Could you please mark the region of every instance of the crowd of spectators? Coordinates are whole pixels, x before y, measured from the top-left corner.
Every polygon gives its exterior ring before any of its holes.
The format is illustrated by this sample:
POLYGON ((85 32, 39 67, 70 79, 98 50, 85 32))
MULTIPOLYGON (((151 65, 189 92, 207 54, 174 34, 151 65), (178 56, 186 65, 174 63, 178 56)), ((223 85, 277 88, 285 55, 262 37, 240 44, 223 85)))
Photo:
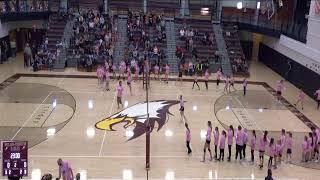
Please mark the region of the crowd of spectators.
POLYGON ((9 0, 11 1, 4 1, 0 2, 0 13, 4 13, 23 12, 37 12, 48 11, 48 1, 42 0, 20 0, 18 5, 18 1, 14 0, 9 0))
POLYGON ((232 26, 229 25, 225 26, 224 27, 224 36, 229 56, 230 62, 232 66, 232 69, 234 73, 244 73, 248 72, 248 67, 243 51, 241 47, 240 41, 238 35, 237 27, 236 26, 232 26))
MULTIPOLYGON (((144 64, 144 60, 148 60, 151 70, 156 65, 160 67, 160 71, 163 71, 163 67, 168 63, 165 59, 165 53, 164 48, 159 47, 166 42, 165 24, 165 20, 163 15, 157 15, 152 13, 148 14, 144 14, 140 12, 134 13, 130 11, 128 12, 127 29, 127 34, 129 41, 128 45, 125 51, 125 55, 124 60, 126 65, 132 70, 134 70, 135 65, 138 65, 141 69, 144 64)), ((162 46, 166 48, 166 45, 162 46)))
POLYGON ((113 64, 114 47, 117 37, 117 27, 113 27, 113 17, 108 17, 110 16, 100 14, 92 10, 85 12, 81 12, 76 18, 73 28, 73 35, 71 39, 72 55, 73 57, 78 59, 78 67, 91 71, 94 66, 98 64, 103 64, 106 62, 113 64))
POLYGON ((26 45, 24 49, 24 66, 27 67, 32 67, 33 71, 37 71, 43 69, 47 69, 52 70, 54 61, 56 60, 58 55, 59 55, 59 48, 57 48, 57 51, 53 52, 51 52, 48 48, 48 38, 45 38, 43 42, 41 44, 33 43, 31 46, 28 42, 26 45))
MULTIPOLYGON (((201 76, 209 67, 209 61, 210 61, 209 57, 204 58, 206 59, 201 59, 199 58, 199 54, 197 46, 194 44, 198 43, 202 46, 208 46, 213 47, 215 43, 214 41, 215 41, 213 33, 205 32, 206 31, 201 32, 201 30, 199 33, 198 29, 192 28, 188 28, 185 23, 184 23, 183 27, 179 30, 179 39, 184 42, 184 47, 178 46, 176 48, 176 57, 178 58, 179 70, 180 71, 184 71, 186 75, 190 75, 191 76, 195 74, 196 73, 201 76), (186 59, 186 53, 190 54, 191 59, 186 59)), ((216 56, 216 59, 218 59, 218 52, 215 52, 216 56)))

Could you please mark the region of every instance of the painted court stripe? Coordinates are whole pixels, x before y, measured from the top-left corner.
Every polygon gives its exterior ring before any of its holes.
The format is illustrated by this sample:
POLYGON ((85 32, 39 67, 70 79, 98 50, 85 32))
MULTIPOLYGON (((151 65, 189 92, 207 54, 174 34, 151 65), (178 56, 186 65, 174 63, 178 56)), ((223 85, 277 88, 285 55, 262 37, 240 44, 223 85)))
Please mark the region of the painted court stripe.
POLYGON ((52 93, 51 91, 41 103, 33 112, 30 116, 18 130, 15 134, 11 139, 11 141, 15 138, 22 129, 22 128, 26 126, 26 124, 30 121, 33 116, 39 109, 52 93))
MULTIPOLYGON (((102 151, 105 139, 107 131, 105 130, 102 142, 100 148, 99 152, 99 156, 101 156, 102 151)), ((116 96, 116 92, 115 91, 113 99, 109 112, 109 116, 111 116, 112 111, 114 104, 116 96)))

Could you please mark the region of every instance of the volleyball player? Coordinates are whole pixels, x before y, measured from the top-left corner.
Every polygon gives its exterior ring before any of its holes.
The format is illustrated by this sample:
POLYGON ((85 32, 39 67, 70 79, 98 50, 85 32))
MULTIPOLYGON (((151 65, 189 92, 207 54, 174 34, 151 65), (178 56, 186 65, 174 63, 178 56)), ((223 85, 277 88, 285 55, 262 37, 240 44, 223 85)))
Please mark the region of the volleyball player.
POLYGON ((200 89, 200 87, 198 83, 198 75, 196 72, 194 75, 194 81, 193 82, 192 89, 194 89, 194 85, 196 84, 198 88, 199 91, 200 89))
POLYGON ((247 80, 246 77, 243 81, 243 95, 245 96, 246 95, 247 85, 247 80))
POLYGON ((290 132, 288 132, 288 138, 286 139, 287 151, 286 156, 287 162, 291 163, 289 162, 291 162, 292 154, 293 140, 292 133, 290 132))
POLYGON ((225 80, 225 84, 224 91, 225 92, 228 94, 230 92, 229 89, 230 91, 229 85, 230 87, 230 81, 229 76, 226 76, 225 80))
POLYGON ((165 72, 165 82, 168 83, 168 75, 169 77, 170 68, 168 64, 166 64, 164 68, 165 72))
POLYGON ((109 70, 106 70, 104 77, 105 77, 105 90, 109 91, 111 89, 109 89, 110 75, 109 70))
POLYGON ((116 86, 117 96, 117 100, 118 110, 120 107, 120 103, 122 107, 123 106, 122 102, 122 98, 124 89, 122 85, 122 83, 120 80, 119 83, 117 87, 116 86))
POLYGON ((234 129, 232 125, 230 125, 227 136, 228 150, 228 161, 231 161, 231 149, 233 142, 234 133, 234 129))
POLYGON ((124 61, 122 60, 119 65, 119 71, 120 73, 118 79, 122 78, 125 79, 125 75, 126 65, 124 61))
POLYGON ((230 80, 229 83, 230 81, 229 88, 229 92, 231 92, 230 87, 231 89, 231 85, 233 89, 235 92, 236 90, 234 86, 234 78, 232 75, 232 77, 228 79, 230 80))
POLYGON ((205 82, 206 90, 208 90, 208 86, 209 74, 209 69, 206 69, 205 73, 204 77, 205 75, 205 82))
POLYGON ((221 135, 220 138, 219 146, 220 152, 218 161, 224 161, 224 153, 226 138, 226 132, 223 130, 221 135))
POLYGON ((216 77, 217 81, 216 82, 217 87, 218 89, 219 85, 222 75, 222 73, 221 68, 222 70, 221 66, 216 73, 216 77))
POLYGON ((285 129, 282 129, 281 131, 281 135, 279 139, 281 144, 280 143, 281 147, 279 153, 279 165, 281 162, 282 156, 284 147, 285 145, 286 137, 286 133, 285 129))
POLYGON ((308 136, 305 136, 303 141, 301 145, 302 155, 301 162, 307 162, 307 158, 308 148, 308 136))
POLYGON ((268 169, 271 169, 273 163, 273 159, 276 151, 275 149, 274 142, 274 138, 271 138, 269 145, 269 156, 268 165, 268 169))
POLYGON ((116 79, 116 68, 115 64, 111 63, 113 64, 110 64, 113 75, 113 78, 116 79))
POLYGON ((264 155, 266 148, 267 143, 268 145, 268 131, 265 131, 263 137, 260 138, 259 145, 259 157, 260 163, 259 165, 260 169, 263 168, 264 160, 264 155))
POLYGON ((184 107, 184 101, 182 96, 181 94, 179 98, 180 106, 179 110, 180 112, 181 118, 181 122, 184 122, 185 118, 186 120, 184 113, 185 108, 184 107))
POLYGON ((246 146, 248 141, 248 137, 247 130, 246 127, 243 132, 244 135, 243 140, 243 147, 242 148, 243 158, 245 161, 246 155, 246 146))
POLYGON ((183 77, 182 79, 183 72, 183 68, 181 67, 180 67, 178 75, 178 81, 180 81, 180 86, 182 86, 183 77))
POLYGON ((237 161, 238 155, 240 156, 240 160, 242 160, 242 150, 244 142, 244 134, 242 130, 242 128, 239 124, 238 129, 238 130, 236 134, 236 153, 235 158, 237 161))
POLYGON ((300 102, 303 111, 304 107, 304 103, 305 95, 301 88, 300 89, 297 102, 293 105, 295 106, 299 105, 300 102))
POLYGON ((251 162, 253 165, 254 161, 254 153, 256 145, 256 134, 255 130, 252 130, 251 144, 250 142, 251 146, 251 162))
POLYGON ((217 155, 218 157, 217 152, 219 141, 219 131, 218 127, 215 127, 214 136, 214 142, 215 150, 214 148, 215 152, 215 158, 217 161, 217 155))
POLYGON ((132 77, 130 69, 127 71, 127 84, 129 88, 130 92, 130 95, 132 95, 132 84, 131 86, 132 81, 132 77))
POLYGON ((278 102, 280 102, 280 99, 282 95, 283 91, 285 88, 284 84, 284 80, 281 80, 277 82, 276 89, 277 94, 278 102))
POLYGON ((155 80, 159 79, 159 66, 156 64, 154 67, 154 76, 155 80))
POLYGON ((206 141, 204 147, 204 153, 202 162, 205 162, 206 150, 208 149, 210 157, 210 161, 212 161, 212 155, 210 147, 211 137, 212 130, 212 126, 211 121, 208 121, 207 123, 208 127, 206 135, 206 141))

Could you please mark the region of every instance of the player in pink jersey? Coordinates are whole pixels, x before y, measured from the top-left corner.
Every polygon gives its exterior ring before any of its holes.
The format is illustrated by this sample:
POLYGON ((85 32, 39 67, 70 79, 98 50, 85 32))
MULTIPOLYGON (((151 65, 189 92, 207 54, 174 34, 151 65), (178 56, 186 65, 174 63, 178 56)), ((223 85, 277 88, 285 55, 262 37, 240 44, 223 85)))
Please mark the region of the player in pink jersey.
POLYGON ((285 88, 284 84, 284 80, 281 80, 277 82, 276 89, 277 94, 278 98, 278 102, 280 102, 280 98, 282 95, 283 91, 285 88))
POLYGON ((286 139, 287 151, 287 158, 286 156, 287 162, 291 163, 289 162, 291 162, 292 154, 293 142, 292 133, 290 132, 288 132, 288 138, 286 139))
POLYGON ((278 140, 276 146, 275 144, 275 149, 274 162, 274 166, 275 170, 277 168, 277 164, 281 162, 281 158, 280 154, 282 150, 281 140, 278 140))
POLYGON ((268 169, 271 169, 273 163, 273 159, 276 153, 276 151, 274 143, 274 138, 271 138, 269 145, 269 156, 268 165, 268 169))
POLYGON ((216 73, 216 80, 217 78, 216 83, 217 87, 219 87, 219 85, 222 75, 222 70, 221 69, 223 68, 219 68, 217 72, 216 73))
POLYGON ((313 156, 313 144, 314 144, 313 140, 313 136, 311 132, 309 132, 308 135, 309 135, 307 141, 307 146, 308 144, 307 149, 307 154, 306 158, 307 156, 306 160, 308 161, 311 161, 313 156))
POLYGON ((154 67, 154 76, 155 80, 160 79, 159 74, 159 66, 156 64, 154 67))
POLYGON ((194 81, 193 82, 192 89, 194 89, 194 85, 196 84, 198 88, 199 91, 200 89, 200 87, 198 83, 198 75, 196 72, 194 75, 194 81))
POLYGON ((245 96, 246 95, 247 85, 247 80, 246 77, 243 81, 243 95, 245 96))
POLYGON ((219 144, 220 152, 218 161, 224 161, 224 153, 226 138, 226 133, 223 129, 221 136, 220 135, 220 140, 219 144))
POLYGON ((320 88, 317 90, 316 91, 314 94, 316 96, 317 104, 317 108, 319 111, 320 105, 320 88))
POLYGON ((135 66, 135 81, 137 81, 139 76, 140 70, 139 66, 137 63, 135 66))
POLYGON ((251 163, 254 163, 254 153, 256 145, 256 134, 255 130, 252 130, 252 135, 250 144, 251 146, 251 163))
POLYGON ((170 68, 168 64, 166 64, 164 68, 165 74, 165 82, 168 83, 168 78, 170 70, 170 68))
POLYGON ((320 129, 318 128, 313 127, 311 128, 313 135, 314 139, 315 137, 314 143, 315 141, 315 146, 314 150, 315 156, 314 154, 315 158, 315 162, 318 162, 319 160, 319 152, 320 138, 319 140, 320 136, 320 129))
POLYGON ((179 100, 180 108, 179 109, 181 118, 181 122, 184 122, 182 121, 186 120, 186 118, 184 114, 184 109, 185 111, 184 105, 184 101, 182 95, 180 95, 179 100))
POLYGON ((232 125, 230 125, 229 128, 227 136, 228 150, 228 161, 231 161, 231 149, 233 142, 234 133, 234 129, 232 125))
POLYGON ((119 71, 120 73, 118 79, 122 78, 125 79, 125 77, 126 65, 124 61, 122 60, 119 65, 119 71))
POLYGON ((63 160, 59 158, 57 161, 57 163, 59 167, 59 177, 55 179, 59 180, 62 176, 62 180, 72 180, 74 178, 73 171, 71 167, 67 161, 61 161, 63 160))
POLYGON ((192 151, 190 147, 191 136, 191 132, 189 128, 187 123, 185 123, 186 133, 186 144, 188 152, 188 156, 189 155, 193 152, 192 151))
POLYGON ((244 133, 241 126, 239 124, 238 129, 238 130, 236 134, 236 152, 235 159, 237 160, 238 155, 240 156, 240 160, 242 160, 242 150, 244 142, 244 133))
POLYGON ((265 131, 263 137, 260 138, 259 143, 259 157, 260 163, 259 165, 260 169, 263 168, 264 160, 264 155, 266 148, 267 143, 268 145, 268 131, 265 131))
POLYGON ((307 162, 307 158, 308 148, 308 136, 305 136, 303 141, 301 145, 302 155, 301 162, 307 162))
POLYGON ((215 150, 214 148, 215 152, 215 158, 217 161, 217 156, 218 156, 217 152, 219 141, 219 131, 218 127, 215 127, 214 136, 214 142, 215 150))
POLYGON ((228 76, 227 75, 225 79, 225 83, 224 92, 226 92, 228 95, 229 91, 230 81, 230 77, 228 76))
POLYGON ((109 91, 110 90, 109 87, 110 78, 110 74, 108 70, 107 69, 104 76, 105 78, 104 77, 105 81, 105 90, 109 91))
POLYGON ((132 81, 132 77, 130 69, 127 71, 127 84, 129 88, 130 92, 130 95, 132 95, 132 84, 131 86, 132 81))
POLYGON ((243 142, 242 152, 243 154, 243 158, 245 161, 246 155, 246 146, 248 141, 248 137, 247 130, 248 129, 244 128, 243 133, 244 133, 243 142))
POLYGON ((300 89, 297 102, 293 105, 295 106, 299 105, 300 102, 302 109, 303 111, 304 108, 304 103, 305 95, 303 91, 301 90, 303 89, 300 89))
POLYGON ((206 141, 204 147, 204 153, 202 162, 205 162, 206 150, 207 149, 208 149, 210 157, 210 161, 212 161, 212 155, 210 147, 211 137, 212 130, 212 126, 211 121, 208 121, 207 123, 208 127, 206 135, 206 141))
POLYGON ((281 163, 282 156, 284 147, 285 147, 286 136, 286 132, 284 128, 283 130, 282 128, 280 138, 279 139, 281 143, 281 148, 279 152, 279 163, 281 163))
POLYGON ((205 81, 203 82, 205 82, 206 90, 208 90, 208 86, 209 74, 209 69, 206 69, 205 73, 204 77, 205 75, 204 79, 205 77, 205 81))
POLYGON ((120 106, 120 103, 122 107, 123 106, 122 102, 122 98, 124 89, 122 85, 122 83, 123 82, 119 81, 119 84, 116 88, 117 98, 118 110, 120 106))
POLYGON ((183 71, 183 65, 180 65, 178 76, 177 82, 178 81, 180 81, 180 86, 182 86, 183 78, 182 77, 184 69, 183 71))
POLYGON ((101 85, 103 81, 103 71, 101 66, 99 65, 96 72, 97 77, 98 81, 98 85, 101 85))

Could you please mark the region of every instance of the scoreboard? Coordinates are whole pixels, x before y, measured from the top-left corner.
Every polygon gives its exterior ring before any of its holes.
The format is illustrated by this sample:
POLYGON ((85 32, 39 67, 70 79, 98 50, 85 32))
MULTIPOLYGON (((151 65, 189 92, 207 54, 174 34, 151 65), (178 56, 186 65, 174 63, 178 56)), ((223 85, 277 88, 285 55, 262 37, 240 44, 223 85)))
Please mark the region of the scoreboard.
POLYGON ((2 164, 3 176, 16 177, 20 177, 27 176, 28 174, 28 142, 26 141, 6 141, 2 142, 2 160, 3 158, 2 164))

